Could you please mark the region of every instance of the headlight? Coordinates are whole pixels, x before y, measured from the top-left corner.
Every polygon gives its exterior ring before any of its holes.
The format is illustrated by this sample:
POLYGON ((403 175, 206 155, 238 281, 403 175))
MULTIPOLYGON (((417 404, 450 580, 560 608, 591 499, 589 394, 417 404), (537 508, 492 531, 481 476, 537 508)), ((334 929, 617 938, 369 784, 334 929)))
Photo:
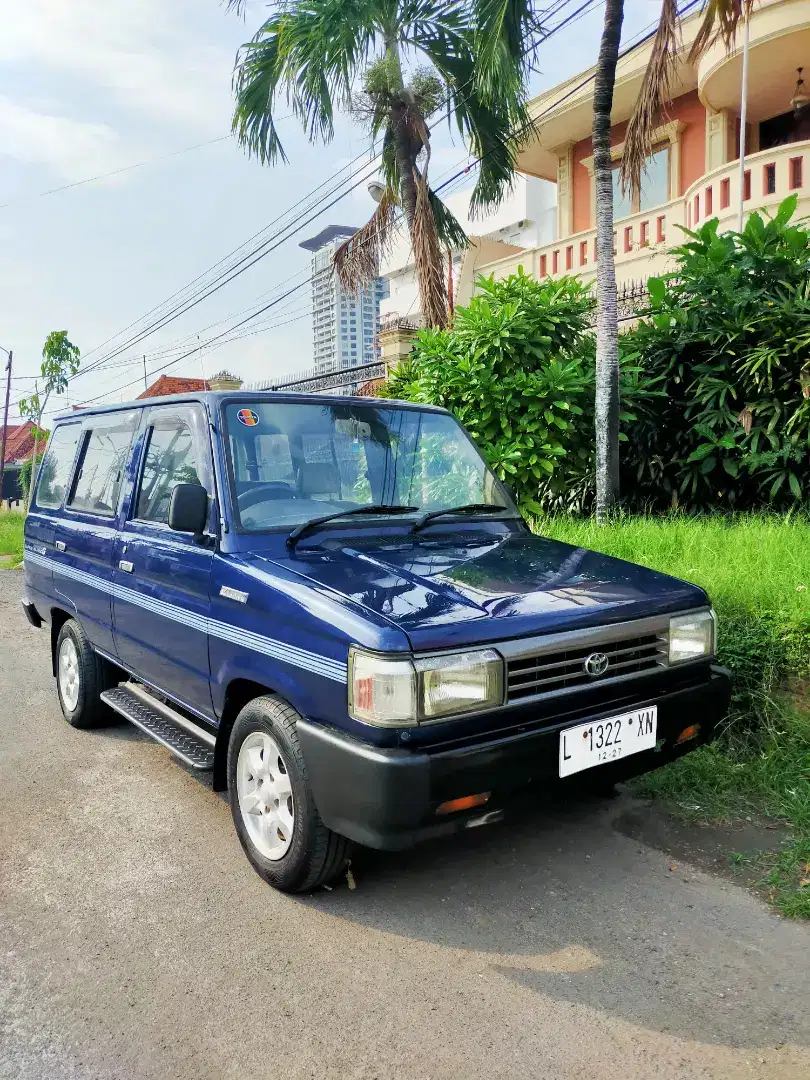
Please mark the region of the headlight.
POLYGON ((715 651, 716 627, 716 619, 713 611, 704 611, 693 614, 670 618, 668 658, 671 666, 686 661, 713 655, 715 651))
POLYGON ((479 650, 463 653, 410 660, 386 657, 352 648, 349 658, 349 712, 354 719, 382 726, 406 726, 443 717, 503 704, 503 660, 494 650, 479 650))

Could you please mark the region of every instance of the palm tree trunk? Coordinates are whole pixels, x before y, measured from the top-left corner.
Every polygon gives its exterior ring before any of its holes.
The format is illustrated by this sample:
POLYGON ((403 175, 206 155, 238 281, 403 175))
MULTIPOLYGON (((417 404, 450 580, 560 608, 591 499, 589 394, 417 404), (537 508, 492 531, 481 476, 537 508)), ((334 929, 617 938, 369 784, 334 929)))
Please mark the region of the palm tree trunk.
POLYGON ((414 110, 418 109, 405 87, 397 41, 393 36, 386 38, 386 54, 396 74, 396 83, 392 88, 397 100, 392 108, 391 123, 394 140, 394 149, 400 180, 400 196, 410 235, 420 297, 420 306, 425 325, 442 329, 447 323, 447 299, 444 282, 442 257, 435 220, 429 200, 429 190, 427 186, 427 164, 422 177, 415 162, 421 145, 426 149, 428 160, 430 152, 428 131, 421 113, 417 117, 422 139, 414 135, 414 110))
POLYGON ((397 77, 398 84, 390 88, 396 93, 398 100, 392 110, 391 124, 394 135, 394 151, 400 178, 400 193, 403 209, 410 230, 416 210, 416 188, 413 171, 415 166, 415 158, 412 152, 410 133, 408 129, 406 108, 402 99, 405 89, 397 41, 394 36, 386 37, 385 46, 386 55, 397 77))
POLYGON ((616 70, 623 18, 623 0, 607 0, 600 48, 595 77, 593 128, 592 139, 596 196, 595 217, 596 221, 597 277, 595 427, 596 449, 596 522, 603 523, 617 500, 619 492, 619 384, 617 295, 613 241, 613 186, 610 149, 611 114, 616 70))

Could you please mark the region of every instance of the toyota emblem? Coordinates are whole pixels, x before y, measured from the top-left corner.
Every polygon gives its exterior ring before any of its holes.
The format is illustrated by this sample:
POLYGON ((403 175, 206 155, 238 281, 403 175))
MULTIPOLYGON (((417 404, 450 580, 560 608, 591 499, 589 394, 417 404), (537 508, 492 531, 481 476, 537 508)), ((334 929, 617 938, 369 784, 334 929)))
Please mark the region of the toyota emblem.
POLYGON ((602 676, 607 671, 609 664, 609 659, 607 655, 601 652, 596 652, 587 656, 584 662, 584 669, 587 674, 594 677, 602 676))

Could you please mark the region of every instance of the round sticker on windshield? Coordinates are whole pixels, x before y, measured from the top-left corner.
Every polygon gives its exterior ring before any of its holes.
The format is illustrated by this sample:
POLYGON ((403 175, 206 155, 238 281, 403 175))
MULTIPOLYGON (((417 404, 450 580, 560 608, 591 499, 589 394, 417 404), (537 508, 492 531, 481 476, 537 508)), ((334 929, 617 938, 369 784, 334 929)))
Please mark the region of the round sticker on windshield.
POLYGON ((249 427, 257 426, 259 423, 259 418, 256 412, 248 408, 238 410, 237 417, 238 421, 242 424, 249 427))

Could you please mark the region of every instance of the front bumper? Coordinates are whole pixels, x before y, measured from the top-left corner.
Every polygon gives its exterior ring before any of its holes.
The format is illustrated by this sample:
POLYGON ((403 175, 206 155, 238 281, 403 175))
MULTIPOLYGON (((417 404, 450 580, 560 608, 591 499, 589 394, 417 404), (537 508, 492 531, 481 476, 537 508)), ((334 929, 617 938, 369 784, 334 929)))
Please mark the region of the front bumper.
MULTIPOLYGON (((558 776, 559 731, 571 724, 570 720, 453 749, 429 753, 375 747, 300 719, 298 732, 312 789, 322 820, 332 830, 369 847, 394 850, 408 847, 424 839, 459 831, 482 817, 482 810, 436 818, 436 806, 445 801, 487 791, 494 793, 484 811, 503 805, 510 795, 531 782, 541 782, 544 789, 582 786, 583 778, 598 774, 599 781, 618 782, 658 767, 713 739, 717 726, 729 708, 731 681, 727 670, 713 666, 704 682, 639 700, 634 707, 658 706, 658 747, 562 780, 558 776), (676 746, 675 739, 687 724, 700 723, 700 737, 676 746)), ((608 708, 576 721, 598 720, 624 710, 608 708)))

